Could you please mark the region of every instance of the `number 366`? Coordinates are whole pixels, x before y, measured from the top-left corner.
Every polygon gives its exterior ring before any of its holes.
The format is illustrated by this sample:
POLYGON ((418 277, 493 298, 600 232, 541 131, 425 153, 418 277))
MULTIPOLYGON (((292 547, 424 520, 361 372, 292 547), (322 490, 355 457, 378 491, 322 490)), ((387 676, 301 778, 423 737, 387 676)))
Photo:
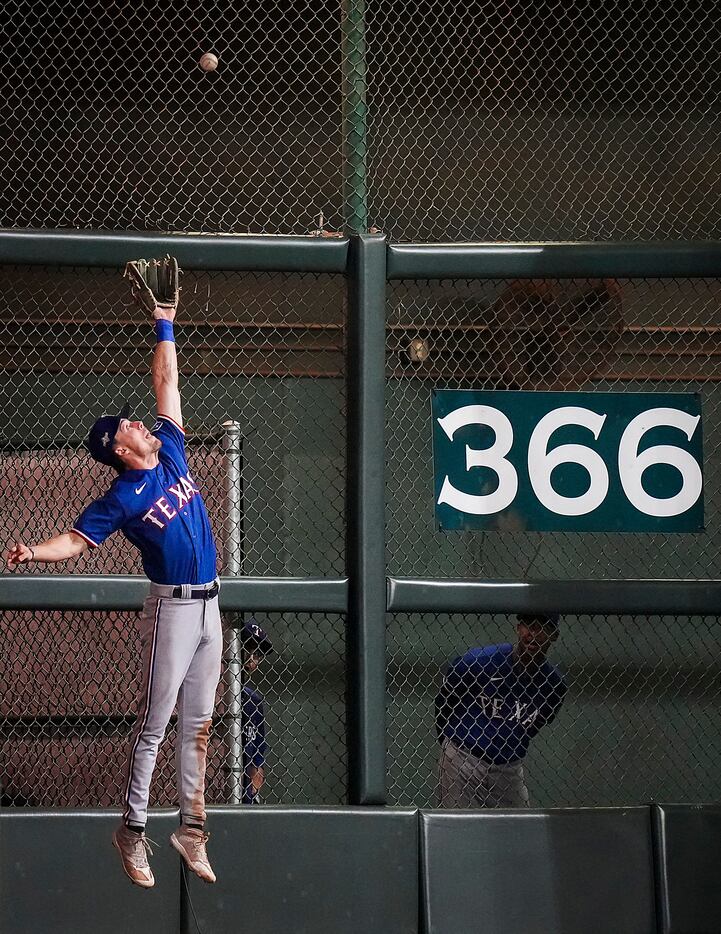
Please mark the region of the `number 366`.
MULTIPOLYGON (((618 452, 618 468, 621 485, 628 500, 640 512, 653 517, 668 517, 681 514, 693 506, 701 494, 703 482, 700 465, 689 452, 674 445, 660 444, 639 451, 641 440, 649 430, 660 427, 677 428, 690 441, 701 418, 674 408, 658 407, 646 410, 632 419, 621 436, 618 452), (670 465, 678 471, 682 481, 680 491, 668 497, 655 497, 645 490, 642 481, 644 471, 656 464, 670 465)), ((587 429, 598 440, 607 416, 578 406, 556 408, 542 417, 531 434, 528 447, 528 473, 533 490, 540 503, 550 511, 563 516, 583 516, 598 508, 606 498, 609 488, 609 473, 605 462, 598 452, 582 444, 561 444, 549 450, 551 435, 562 426, 573 425, 587 429), (580 495, 570 496, 559 493, 552 485, 552 470, 564 463, 578 464, 586 470, 590 481, 587 490, 580 495)), ((437 422, 451 441, 457 429, 471 425, 488 426, 495 434, 494 444, 481 450, 465 445, 466 470, 476 467, 487 467, 498 476, 498 485, 493 492, 482 494, 465 492, 454 486, 446 475, 438 500, 468 514, 487 515, 499 512, 511 505, 518 491, 518 473, 507 456, 514 442, 513 427, 508 417, 498 409, 485 405, 467 405, 454 410, 437 422)))

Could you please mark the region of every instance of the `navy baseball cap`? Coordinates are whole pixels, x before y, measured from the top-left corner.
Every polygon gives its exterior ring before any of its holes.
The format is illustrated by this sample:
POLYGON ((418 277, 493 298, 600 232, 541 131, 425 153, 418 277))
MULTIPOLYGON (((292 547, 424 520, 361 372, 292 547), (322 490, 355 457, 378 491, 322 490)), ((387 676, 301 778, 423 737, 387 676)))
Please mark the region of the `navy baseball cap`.
POLYGON ((241 639, 244 646, 249 649, 256 649, 263 654, 268 654, 273 651, 272 643, 266 632, 261 628, 253 618, 252 618, 242 626, 241 632, 241 639))
POLYGON ((517 614, 517 619, 519 623, 529 626, 535 624, 540 624, 545 630, 557 630, 559 627, 560 619, 559 614, 529 613, 517 614))
POLYGON ((104 415, 96 420, 89 432, 87 446, 92 457, 97 461, 109 466, 116 466, 117 456, 113 450, 113 443, 121 421, 129 417, 130 405, 127 401, 118 416, 104 415))

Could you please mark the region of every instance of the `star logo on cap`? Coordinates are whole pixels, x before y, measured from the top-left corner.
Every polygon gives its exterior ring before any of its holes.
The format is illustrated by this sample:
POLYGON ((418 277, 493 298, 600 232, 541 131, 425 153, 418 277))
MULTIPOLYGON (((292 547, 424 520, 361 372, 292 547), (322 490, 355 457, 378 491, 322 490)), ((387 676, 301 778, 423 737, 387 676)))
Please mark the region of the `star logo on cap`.
POLYGON ((101 439, 103 446, 106 447, 110 442, 110 437, 108 432, 106 432, 101 439))

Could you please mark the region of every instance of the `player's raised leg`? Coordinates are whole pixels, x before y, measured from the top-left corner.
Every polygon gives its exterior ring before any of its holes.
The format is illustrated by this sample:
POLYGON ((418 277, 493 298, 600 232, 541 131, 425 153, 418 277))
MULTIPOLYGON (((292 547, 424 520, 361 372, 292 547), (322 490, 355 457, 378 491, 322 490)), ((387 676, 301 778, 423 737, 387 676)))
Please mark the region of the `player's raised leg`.
POLYGON ((163 738, 177 699, 179 690, 202 636, 202 603, 198 601, 182 601, 151 597, 146 601, 141 623, 141 649, 143 665, 143 689, 139 712, 131 738, 130 753, 126 773, 124 822, 132 828, 144 828, 146 822, 150 783, 155 766, 159 745, 163 738))
POLYGON ((217 597, 205 603, 202 638, 186 675, 178 697, 178 721, 176 747, 176 768, 182 826, 171 835, 171 843, 191 870, 206 882, 215 882, 216 877, 210 865, 206 850, 207 835, 204 830, 205 816, 205 779, 207 751, 216 691, 220 677, 223 641, 221 621, 217 597))

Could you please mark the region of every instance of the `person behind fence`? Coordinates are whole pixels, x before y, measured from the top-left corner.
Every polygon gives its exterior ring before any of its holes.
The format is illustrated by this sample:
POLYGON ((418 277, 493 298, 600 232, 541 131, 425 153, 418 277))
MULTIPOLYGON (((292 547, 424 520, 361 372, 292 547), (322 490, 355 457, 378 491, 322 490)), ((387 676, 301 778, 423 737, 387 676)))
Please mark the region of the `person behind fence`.
POLYGON ((207 883, 216 881, 206 853, 205 773, 207 749, 217 686, 220 677, 223 640, 218 602, 219 583, 216 574, 216 547, 199 486, 189 470, 186 456, 173 323, 177 307, 177 262, 168 258, 175 268, 155 271, 171 279, 170 294, 159 298, 153 290, 144 306, 154 319, 156 340, 150 372, 157 406, 157 420, 150 432, 141 421, 130 419, 127 404, 118 415, 104 415, 93 423, 87 444, 92 458, 118 473, 105 494, 87 506, 70 531, 33 546, 18 541, 6 556, 11 570, 20 564, 61 562, 101 545, 117 529, 140 551, 144 570, 152 583, 139 621, 142 669, 142 688, 137 718, 132 732, 124 786, 124 814, 111 840, 120 855, 124 871, 134 884, 150 889, 155 881, 147 857, 153 854, 145 834, 150 785, 160 743, 177 702, 176 768, 182 825, 169 838, 187 866, 207 883))
MULTIPOLYGON (((261 803, 260 791, 265 781, 265 763, 267 751, 266 736, 266 727, 263 696, 247 683, 243 685, 242 698, 243 777, 242 786, 242 804, 256 805, 261 803)), ((262 661, 274 651, 271 641, 266 632, 252 618, 241 628, 241 638, 244 655, 243 667, 249 678, 257 670, 262 661)))
POLYGON ((555 718, 565 699, 566 683, 556 667, 548 661, 547 654, 559 633, 559 616, 544 614, 522 614, 517 617, 517 640, 515 645, 508 643, 471 649, 450 663, 435 702, 436 729, 441 747, 439 770, 440 805, 447 808, 504 807, 528 807, 529 799, 523 765, 531 740, 555 718))

